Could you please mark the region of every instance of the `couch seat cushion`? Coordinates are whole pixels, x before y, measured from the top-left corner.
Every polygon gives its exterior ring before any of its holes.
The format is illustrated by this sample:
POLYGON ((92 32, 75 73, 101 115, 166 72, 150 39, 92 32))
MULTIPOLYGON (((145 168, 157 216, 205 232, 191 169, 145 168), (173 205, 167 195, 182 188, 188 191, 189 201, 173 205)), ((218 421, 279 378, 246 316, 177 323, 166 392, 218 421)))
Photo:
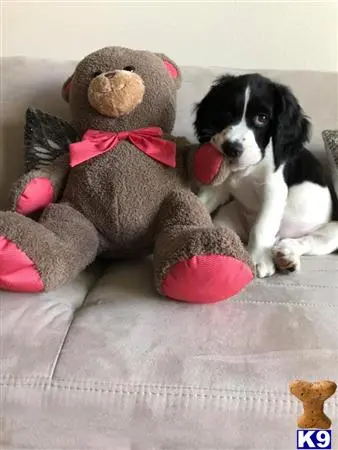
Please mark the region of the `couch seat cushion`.
MULTIPOLYGON (((295 448, 296 419, 301 410, 300 403, 288 393, 288 383, 295 378, 338 380, 338 332, 337 321, 338 299, 338 257, 333 255, 319 258, 304 257, 302 273, 255 281, 243 293, 224 303, 200 306, 169 301, 156 295, 153 287, 150 261, 111 266, 87 296, 81 308, 75 312, 54 299, 49 309, 59 311, 52 322, 47 302, 40 299, 41 307, 35 304, 35 313, 24 316, 31 305, 23 299, 7 298, 14 304, 22 303, 5 334, 6 350, 23 362, 8 364, 2 376, 8 432, 18 444, 27 435, 21 428, 32 427, 42 433, 38 438, 28 431, 32 448, 51 448, 57 435, 60 448, 206 449, 237 448, 236 443, 248 441, 248 449, 280 449, 295 448), (255 434, 253 440, 253 429, 265 431, 255 434), (104 447, 113 442, 116 447, 104 447)), ((327 411, 334 424, 338 417, 337 396, 327 401, 327 411)))

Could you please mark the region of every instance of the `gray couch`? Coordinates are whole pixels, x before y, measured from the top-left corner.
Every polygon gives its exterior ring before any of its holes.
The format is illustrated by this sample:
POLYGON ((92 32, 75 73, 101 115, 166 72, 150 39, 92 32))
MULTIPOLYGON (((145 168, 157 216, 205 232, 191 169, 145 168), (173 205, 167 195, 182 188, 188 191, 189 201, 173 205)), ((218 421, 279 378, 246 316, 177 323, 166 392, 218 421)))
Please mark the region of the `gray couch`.
MULTIPOLYGON (((110 449, 114 450, 191 449, 252 449, 267 450, 296 448, 296 420, 302 405, 288 393, 288 383, 296 378, 338 380, 338 255, 322 257, 304 257, 301 273, 255 281, 243 292, 227 302, 203 306, 179 303, 160 298, 155 292, 152 281, 151 260, 115 264, 105 267, 95 264, 69 285, 52 293, 35 295, 0 292, 1 302, 1 449, 110 449)), ((74 62, 11 58, 2 60, 0 179, 0 200, 3 209, 10 184, 23 171, 22 156, 24 110, 30 105, 67 118, 68 111, 60 96, 61 83, 74 67, 74 62)), ((336 128, 338 123, 337 100, 337 74, 310 72, 282 72, 266 71, 264 73, 291 86, 315 124, 311 148, 325 160, 320 132, 325 128, 336 128)), ((221 68, 187 68, 183 69, 184 83, 179 95, 176 132, 193 138, 191 108, 205 93, 215 76, 228 70, 221 68)), ((337 440, 338 394, 325 404, 337 440)))

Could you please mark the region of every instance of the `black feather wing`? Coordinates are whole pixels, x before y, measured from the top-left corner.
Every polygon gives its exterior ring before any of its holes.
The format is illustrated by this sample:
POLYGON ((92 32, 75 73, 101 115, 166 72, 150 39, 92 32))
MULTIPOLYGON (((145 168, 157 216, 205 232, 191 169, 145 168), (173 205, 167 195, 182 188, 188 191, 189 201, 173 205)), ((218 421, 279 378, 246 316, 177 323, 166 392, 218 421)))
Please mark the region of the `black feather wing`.
POLYGON ((54 159, 68 151, 69 144, 79 140, 78 134, 70 124, 59 118, 34 108, 28 108, 26 111, 26 120, 24 134, 24 148, 25 166, 27 171, 49 165, 54 159))

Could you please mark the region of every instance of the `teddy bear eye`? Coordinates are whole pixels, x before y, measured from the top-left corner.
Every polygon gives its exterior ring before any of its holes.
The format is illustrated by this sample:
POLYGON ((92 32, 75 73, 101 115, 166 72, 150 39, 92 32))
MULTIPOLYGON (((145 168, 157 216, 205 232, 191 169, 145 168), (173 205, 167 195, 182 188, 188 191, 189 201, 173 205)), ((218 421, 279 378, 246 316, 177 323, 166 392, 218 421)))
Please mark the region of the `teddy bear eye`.
POLYGON ((99 70, 99 71, 94 72, 93 77, 94 78, 102 74, 103 72, 99 70))
POLYGON ((125 69, 122 70, 133 72, 135 71, 135 67, 131 65, 129 65, 123 68, 125 69))

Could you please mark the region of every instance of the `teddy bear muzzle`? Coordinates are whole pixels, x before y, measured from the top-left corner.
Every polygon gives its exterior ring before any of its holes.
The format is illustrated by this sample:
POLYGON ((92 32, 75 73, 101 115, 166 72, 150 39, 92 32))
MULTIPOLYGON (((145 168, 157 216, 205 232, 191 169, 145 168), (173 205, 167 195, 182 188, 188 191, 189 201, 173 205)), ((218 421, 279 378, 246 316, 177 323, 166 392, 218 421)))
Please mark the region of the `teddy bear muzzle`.
POLYGON ((142 102, 145 90, 145 87, 142 79, 137 73, 125 70, 115 70, 100 74, 92 79, 89 85, 88 92, 88 101, 93 108, 102 115, 116 118, 130 113, 142 102))

